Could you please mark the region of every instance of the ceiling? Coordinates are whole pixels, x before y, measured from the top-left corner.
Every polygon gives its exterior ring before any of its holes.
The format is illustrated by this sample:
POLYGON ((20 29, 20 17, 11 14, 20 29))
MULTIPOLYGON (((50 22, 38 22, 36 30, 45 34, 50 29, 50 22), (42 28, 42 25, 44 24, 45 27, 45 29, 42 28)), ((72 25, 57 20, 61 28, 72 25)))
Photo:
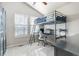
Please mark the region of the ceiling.
POLYGON ((71 2, 47 2, 47 5, 45 5, 41 2, 25 2, 28 4, 41 13, 45 15, 46 14, 50 12, 52 12, 57 9, 62 7, 70 3, 71 2))

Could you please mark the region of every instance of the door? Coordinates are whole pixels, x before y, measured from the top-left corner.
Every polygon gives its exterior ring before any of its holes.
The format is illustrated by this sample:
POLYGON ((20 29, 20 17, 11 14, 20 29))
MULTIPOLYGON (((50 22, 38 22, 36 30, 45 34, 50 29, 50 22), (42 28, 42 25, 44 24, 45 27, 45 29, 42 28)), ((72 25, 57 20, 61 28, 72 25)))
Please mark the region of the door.
POLYGON ((6 47, 5 34, 5 12, 3 8, 0 8, 0 54, 1 56, 4 55, 4 54, 6 47))

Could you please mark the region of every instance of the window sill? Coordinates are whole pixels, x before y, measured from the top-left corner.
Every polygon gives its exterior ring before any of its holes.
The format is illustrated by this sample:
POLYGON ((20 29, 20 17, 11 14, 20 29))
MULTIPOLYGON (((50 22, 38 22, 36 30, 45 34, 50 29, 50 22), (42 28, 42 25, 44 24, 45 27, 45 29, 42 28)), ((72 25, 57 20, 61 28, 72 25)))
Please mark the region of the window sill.
POLYGON ((16 39, 21 38, 25 38, 29 36, 27 35, 23 35, 21 36, 15 36, 16 39))

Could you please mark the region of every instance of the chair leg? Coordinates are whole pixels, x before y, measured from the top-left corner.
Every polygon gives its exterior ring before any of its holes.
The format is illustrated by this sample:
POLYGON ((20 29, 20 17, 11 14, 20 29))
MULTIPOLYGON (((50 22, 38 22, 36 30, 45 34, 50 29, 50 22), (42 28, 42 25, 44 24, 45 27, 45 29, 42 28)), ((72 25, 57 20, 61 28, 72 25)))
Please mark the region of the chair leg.
POLYGON ((45 42, 44 41, 38 41, 38 47, 40 43, 41 42, 41 43, 45 48, 45 42))
POLYGON ((38 47, 39 45, 39 40, 38 42, 38 47))
POLYGON ((38 44, 39 47, 41 41, 39 39, 38 44))
POLYGON ((45 48, 45 42, 43 40, 43 45, 45 48))
POLYGON ((44 45, 44 43, 45 42, 41 41, 41 44, 44 45))
POLYGON ((44 42, 44 46, 45 48, 45 44, 44 42))

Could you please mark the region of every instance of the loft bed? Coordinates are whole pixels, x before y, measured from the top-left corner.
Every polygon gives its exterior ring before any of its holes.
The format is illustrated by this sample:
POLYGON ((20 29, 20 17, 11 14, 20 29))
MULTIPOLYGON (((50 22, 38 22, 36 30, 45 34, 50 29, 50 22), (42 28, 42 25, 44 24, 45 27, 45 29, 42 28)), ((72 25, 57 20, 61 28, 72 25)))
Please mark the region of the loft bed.
POLYGON ((55 43, 57 39, 65 38, 66 39, 67 26, 66 25, 67 21, 66 20, 67 17, 63 14, 61 12, 55 11, 54 12, 48 13, 46 16, 40 17, 36 19, 35 19, 34 23, 37 25, 43 25, 41 26, 48 25, 54 25, 55 26, 53 30, 54 30, 54 38, 53 38, 55 41, 55 43), (66 28, 62 29, 64 28, 58 29, 59 31, 59 33, 64 32, 66 34, 58 36, 57 35, 57 25, 59 25, 60 24, 64 24, 65 26, 64 27, 66 28))

